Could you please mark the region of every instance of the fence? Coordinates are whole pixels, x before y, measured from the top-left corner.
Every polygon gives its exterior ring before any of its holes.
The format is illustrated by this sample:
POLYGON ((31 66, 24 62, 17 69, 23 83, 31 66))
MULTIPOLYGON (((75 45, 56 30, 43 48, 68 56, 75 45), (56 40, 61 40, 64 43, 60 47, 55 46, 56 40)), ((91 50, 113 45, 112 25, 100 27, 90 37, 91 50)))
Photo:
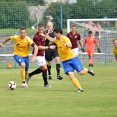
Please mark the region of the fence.
MULTIPOLYGON (((35 23, 34 13, 34 9, 37 8, 38 3, 40 4, 39 13, 39 22, 44 24, 46 26, 47 21, 46 18, 47 11, 50 9, 51 10, 51 14, 53 18, 52 22, 54 23, 54 27, 60 26, 63 29, 65 36, 67 32, 67 19, 95 19, 107 17, 108 18, 115 18, 117 17, 117 13, 116 8, 117 0, 47 0, 44 2, 43 2, 39 0, 36 2, 35 2, 31 0, 24 0, 26 1, 20 0, 12 0, 11 2, 7 1, 6 2, 4 1, 0 2, 0 42, 1 42, 8 36, 13 35, 19 32, 19 28, 24 27, 28 28, 27 29, 28 36, 33 37, 37 30, 32 30, 31 26, 35 23)), ((13 52, 13 42, 8 42, 1 48, 0 49, 0 54, 12 54, 13 52)), ((1 56, 0 59, 0 65, 5 63, 5 64, 10 61, 10 62, 14 63, 13 57, 6 57, 1 56)), ((84 60, 83 57, 86 58, 85 54, 84 55, 78 57, 82 58, 82 62, 84 60)), ((110 43, 111 43, 110 39, 109 42, 110 43)), ((3 67, 4 69, 4 64, 3 67)))

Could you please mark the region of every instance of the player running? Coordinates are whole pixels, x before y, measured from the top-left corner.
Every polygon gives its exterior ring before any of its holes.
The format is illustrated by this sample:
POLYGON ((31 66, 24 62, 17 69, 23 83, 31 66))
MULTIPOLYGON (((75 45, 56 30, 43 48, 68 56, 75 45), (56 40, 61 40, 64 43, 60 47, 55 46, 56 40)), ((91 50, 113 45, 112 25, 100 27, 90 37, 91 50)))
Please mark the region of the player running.
POLYGON ((28 56, 30 51, 30 47, 31 45, 34 49, 34 53, 33 56, 31 60, 31 62, 34 62, 38 51, 38 47, 37 46, 32 40, 33 39, 30 39, 27 35, 26 37, 27 32, 26 34, 26 30, 25 28, 21 28, 20 31, 20 35, 7 37, 1 44, 0 42, 0 46, 4 46, 2 45, 4 44, 8 41, 10 40, 14 41, 14 53, 13 51, 15 61, 21 66, 20 71, 22 79, 22 86, 24 87, 28 87, 27 83, 25 81, 27 77, 29 65, 29 58, 28 56))
POLYGON ((64 36, 63 33, 62 29, 61 28, 57 28, 53 30, 56 38, 51 38, 47 33, 46 35, 42 34, 42 36, 45 36, 48 40, 53 42, 57 44, 57 47, 59 55, 63 65, 64 71, 64 73, 68 75, 70 78, 72 82, 78 89, 77 93, 78 92, 83 92, 83 89, 80 84, 78 80, 74 75, 74 70, 76 70, 77 71, 79 75, 84 75, 82 74, 88 73, 92 75, 93 76, 95 75, 92 70, 83 67, 82 64, 78 58, 71 50, 72 45, 68 37, 64 36))

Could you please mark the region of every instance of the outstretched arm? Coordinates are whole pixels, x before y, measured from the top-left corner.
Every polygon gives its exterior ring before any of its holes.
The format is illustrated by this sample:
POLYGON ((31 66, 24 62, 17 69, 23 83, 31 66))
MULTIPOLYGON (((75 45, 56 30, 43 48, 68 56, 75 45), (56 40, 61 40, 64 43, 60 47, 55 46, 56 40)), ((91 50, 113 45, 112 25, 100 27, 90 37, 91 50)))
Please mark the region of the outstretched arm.
POLYGON ((54 38, 50 37, 47 33, 46 35, 42 33, 43 34, 39 34, 44 37, 50 41, 53 42, 54 40, 54 38))
POLYGON ((5 43, 10 40, 10 37, 7 37, 1 44, 0 42, 0 47, 2 47, 4 43, 5 43))

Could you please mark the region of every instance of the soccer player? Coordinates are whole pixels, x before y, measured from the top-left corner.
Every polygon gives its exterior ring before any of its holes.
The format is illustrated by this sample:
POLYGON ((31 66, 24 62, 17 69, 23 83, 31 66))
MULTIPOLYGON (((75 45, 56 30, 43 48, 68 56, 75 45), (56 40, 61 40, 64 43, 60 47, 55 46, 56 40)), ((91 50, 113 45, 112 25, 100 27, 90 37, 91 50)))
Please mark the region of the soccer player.
MULTIPOLYGON (((51 70, 51 66, 53 58, 55 59, 56 65, 57 78, 58 80, 62 80, 63 79, 60 75, 60 61, 58 53, 57 48, 53 49, 46 49, 45 52, 45 56, 47 63, 48 73, 48 77, 50 81, 52 79, 51 70)), ((47 25, 47 30, 44 32, 48 33, 49 36, 53 38, 56 36, 54 36, 53 27, 53 23, 52 22, 48 22, 47 25)), ((49 46, 50 45, 50 41, 46 39, 45 44, 45 46, 49 46)), ((52 45, 57 45, 54 43, 52 43, 52 45)))
POLYGON ((31 45, 34 49, 34 53, 33 56, 31 60, 31 62, 34 62, 38 51, 38 48, 36 44, 27 36, 26 37, 27 32, 26 34, 26 30, 25 28, 21 28, 20 31, 20 35, 11 36, 6 38, 1 44, 0 42, 0 46, 4 46, 2 45, 4 44, 8 41, 10 40, 14 41, 14 53, 13 51, 15 61, 21 66, 20 70, 22 79, 22 86, 24 87, 28 87, 27 83, 25 81, 27 77, 29 65, 29 58, 28 56, 30 51, 30 47, 31 45))
POLYGON ((74 75, 74 70, 75 70, 81 75, 82 75, 88 72, 90 74, 93 76, 94 76, 94 74, 92 70, 85 68, 83 68, 82 64, 76 55, 71 51, 72 45, 68 37, 64 36, 63 33, 62 29, 61 28, 57 28, 53 30, 56 38, 54 38, 50 37, 47 33, 46 35, 42 34, 42 36, 44 36, 49 40, 56 43, 57 45, 58 52, 63 65, 64 71, 64 73, 68 75, 70 78, 72 82, 78 89, 77 93, 78 92, 83 92, 83 89, 80 84, 78 80, 74 75))
POLYGON ((72 44, 72 50, 77 57, 78 55, 78 42, 81 48, 82 51, 83 47, 81 40, 79 32, 78 34, 76 30, 76 25, 72 25, 72 31, 68 33, 67 32, 67 36, 70 40, 72 44))
POLYGON ((114 39, 113 42, 113 46, 114 44, 113 48, 113 52, 116 60, 117 60, 117 39, 114 39))
POLYGON ((85 37, 83 47, 83 51, 84 53, 84 48, 86 44, 86 51, 88 55, 89 59, 89 67, 93 67, 93 57, 94 49, 94 45, 96 45, 99 53, 100 53, 100 49, 98 45, 97 40, 93 35, 92 31, 90 31, 89 30, 88 35, 89 36, 85 37))
MULTIPOLYGON (((27 85, 29 80, 33 75, 37 74, 42 73, 42 75, 44 82, 44 87, 52 87, 48 84, 47 77, 47 67, 45 59, 44 52, 46 49, 52 49, 53 48, 54 50, 54 46, 50 45, 52 46, 45 46, 45 38, 40 35, 42 33, 44 33, 44 25, 42 24, 38 24, 38 32, 34 35, 33 40, 36 44, 38 47, 38 52, 35 60, 37 64, 39 67, 39 68, 28 74, 28 78, 26 79, 27 85)), ((34 53, 34 50, 33 51, 34 53)))

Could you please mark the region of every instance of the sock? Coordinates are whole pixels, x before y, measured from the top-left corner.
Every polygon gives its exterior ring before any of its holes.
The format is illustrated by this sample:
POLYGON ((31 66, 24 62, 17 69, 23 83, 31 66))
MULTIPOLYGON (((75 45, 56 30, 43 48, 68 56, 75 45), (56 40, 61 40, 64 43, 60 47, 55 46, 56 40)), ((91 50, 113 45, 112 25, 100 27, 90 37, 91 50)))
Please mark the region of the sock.
POLYGON ((25 82, 25 69, 26 68, 22 67, 21 66, 20 71, 22 79, 22 82, 25 82))
POLYGON ((29 74, 30 77, 36 74, 38 74, 42 72, 43 71, 39 68, 34 71, 30 73, 29 74))
POLYGON ((56 66, 57 76, 61 75, 60 74, 60 64, 56 64, 56 66))
POLYGON ((77 78, 74 77, 72 80, 72 82, 77 88, 82 90, 82 88, 77 78))
POLYGON ((44 85, 48 84, 47 79, 47 69, 44 69, 42 72, 42 76, 44 81, 44 85))
POLYGON ((25 72, 25 80, 26 80, 28 76, 28 72, 26 70, 25 72))
POLYGON ((89 64, 93 64, 93 59, 91 57, 89 60, 89 64))
POLYGON ((83 69, 86 74, 88 72, 88 68, 83 67, 85 68, 83 69))
POLYGON ((51 75, 51 66, 48 66, 47 64, 48 71, 48 75, 51 75))

